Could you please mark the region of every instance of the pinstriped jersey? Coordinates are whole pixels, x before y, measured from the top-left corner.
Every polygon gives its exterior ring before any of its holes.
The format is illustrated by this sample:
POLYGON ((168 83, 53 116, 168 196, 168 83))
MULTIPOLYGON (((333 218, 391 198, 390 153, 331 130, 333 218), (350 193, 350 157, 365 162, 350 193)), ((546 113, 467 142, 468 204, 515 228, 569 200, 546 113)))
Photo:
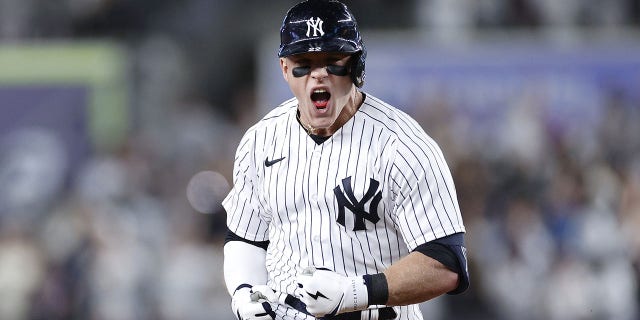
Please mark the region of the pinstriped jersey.
MULTIPOLYGON (((282 103, 247 131, 240 143, 236 153, 233 177, 234 186, 224 201, 229 229, 239 236, 252 241, 269 241, 266 264, 269 277, 268 284, 277 291, 293 294, 296 287, 294 279, 305 266, 324 266, 346 276, 380 273, 419 245, 438 238, 465 231, 450 170, 439 147, 409 115, 366 93, 363 103, 353 117, 323 143, 316 143, 296 119, 297 102, 295 98, 282 103)), ((417 305, 398 308, 400 319, 422 319, 417 305)), ((284 319, 307 319, 305 315, 279 305, 276 311, 284 319)))

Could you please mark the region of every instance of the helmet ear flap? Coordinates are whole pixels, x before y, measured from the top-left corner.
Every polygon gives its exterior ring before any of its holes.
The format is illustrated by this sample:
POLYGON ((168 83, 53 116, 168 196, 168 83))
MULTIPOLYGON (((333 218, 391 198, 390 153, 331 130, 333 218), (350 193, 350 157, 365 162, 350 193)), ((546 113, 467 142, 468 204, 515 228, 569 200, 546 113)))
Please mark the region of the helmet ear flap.
POLYGON ((365 69, 366 51, 363 46, 363 50, 352 55, 351 62, 351 78, 354 84, 360 89, 364 84, 365 74, 365 69))

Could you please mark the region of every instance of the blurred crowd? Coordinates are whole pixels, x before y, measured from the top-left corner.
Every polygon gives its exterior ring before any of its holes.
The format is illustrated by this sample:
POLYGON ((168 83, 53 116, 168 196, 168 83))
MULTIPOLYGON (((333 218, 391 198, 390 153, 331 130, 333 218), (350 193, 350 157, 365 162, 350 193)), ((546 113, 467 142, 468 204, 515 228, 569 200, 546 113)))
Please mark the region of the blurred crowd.
MULTIPOLYGON (((0 135, 0 319, 85 319, 108 320, 149 319, 233 319, 221 272, 225 217, 219 203, 230 187, 234 150, 243 133, 259 116, 256 88, 256 54, 275 55, 275 51, 255 53, 265 29, 276 35, 283 15, 294 1, 169 0, 0 0, 0 44, 62 39, 113 39, 130 49, 132 121, 130 133, 117 149, 95 150, 77 167, 70 167, 64 144, 51 131, 30 127, 0 135), (186 191, 191 178, 202 170, 216 174, 210 198, 196 211, 189 203, 186 191)), ((469 125, 444 96, 416 101, 408 110, 440 144, 452 169, 465 222, 472 280, 470 290, 461 296, 445 296, 424 305, 425 319, 599 319, 632 320, 640 318, 640 110, 638 97, 612 88, 607 89, 597 122, 577 132, 560 128, 541 111, 543 99, 504 102, 505 122, 493 129, 502 139, 490 144, 474 144, 459 133, 469 125)), ((463 40, 479 32, 519 29, 556 35, 566 40, 594 29, 634 30, 640 26, 640 0, 587 1, 477 0, 374 1, 348 1, 364 29, 397 29, 429 33, 438 38, 463 40)), ((0 117, 7 107, 0 102, 0 117)))
POLYGON ((456 114, 446 100, 436 99, 420 108, 418 119, 443 147, 445 155, 451 165, 468 234, 467 239, 474 287, 464 301, 451 299, 452 305, 470 307, 460 315, 465 319, 639 319, 640 294, 640 237, 637 232, 640 225, 640 107, 637 98, 609 91, 609 97, 602 106, 603 113, 595 125, 581 128, 579 133, 556 127, 545 112, 545 97, 512 103, 505 110, 505 120, 493 128, 497 138, 489 143, 475 143, 469 136, 483 133, 464 131, 472 120, 456 114), (486 317, 476 318, 477 313, 486 317))

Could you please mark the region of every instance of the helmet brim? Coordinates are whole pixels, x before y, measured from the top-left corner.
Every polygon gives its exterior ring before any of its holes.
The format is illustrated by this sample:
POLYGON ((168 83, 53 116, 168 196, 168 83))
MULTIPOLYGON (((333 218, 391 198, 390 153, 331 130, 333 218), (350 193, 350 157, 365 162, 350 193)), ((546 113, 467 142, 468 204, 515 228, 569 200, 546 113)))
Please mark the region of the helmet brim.
POLYGON ((340 38, 326 39, 313 38, 309 39, 303 39, 283 46, 279 49, 278 56, 281 57, 286 57, 299 54, 307 53, 326 52, 355 53, 363 50, 360 46, 352 41, 340 38))

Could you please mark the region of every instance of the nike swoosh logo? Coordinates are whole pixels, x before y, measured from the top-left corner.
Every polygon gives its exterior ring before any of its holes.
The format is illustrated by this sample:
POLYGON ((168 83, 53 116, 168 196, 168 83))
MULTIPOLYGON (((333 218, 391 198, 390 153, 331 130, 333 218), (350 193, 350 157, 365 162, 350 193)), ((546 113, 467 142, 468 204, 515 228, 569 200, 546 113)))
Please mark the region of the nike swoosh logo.
POLYGON ((265 167, 269 167, 285 159, 285 157, 282 157, 282 158, 271 160, 270 161, 267 157, 264 162, 265 167))

